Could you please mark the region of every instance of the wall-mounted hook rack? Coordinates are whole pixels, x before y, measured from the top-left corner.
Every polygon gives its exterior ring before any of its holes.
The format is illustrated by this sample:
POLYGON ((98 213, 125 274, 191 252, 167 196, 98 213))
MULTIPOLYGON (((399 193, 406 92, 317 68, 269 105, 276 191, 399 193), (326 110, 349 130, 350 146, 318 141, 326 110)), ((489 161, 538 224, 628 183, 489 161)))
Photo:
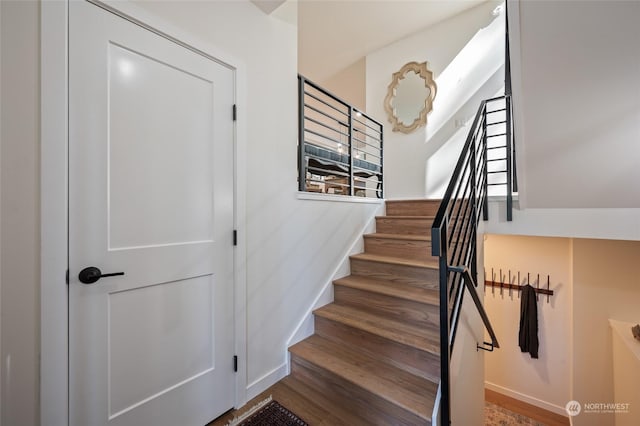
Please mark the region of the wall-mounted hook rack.
POLYGON ((492 287, 492 294, 495 294, 495 289, 496 287, 500 289, 500 295, 503 295, 504 288, 509 290, 509 296, 512 296, 512 290, 518 291, 518 296, 519 298, 520 292, 525 285, 531 285, 535 289, 537 299, 539 294, 547 295, 547 303, 549 303, 550 296, 554 295, 554 291, 550 289, 550 277, 548 274, 547 279, 546 288, 540 288, 540 274, 537 274, 537 277, 534 283, 531 283, 530 278, 531 273, 527 273, 526 284, 519 284, 522 283, 520 276, 520 271, 517 272, 517 281, 514 285, 513 280, 516 276, 509 268, 508 272, 508 282, 503 281, 506 277, 503 273, 502 269, 499 269, 499 277, 497 281, 494 270, 495 269, 491 268, 491 280, 487 279, 486 274, 486 268, 485 271, 485 278, 484 282, 485 286, 485 293, 487 285, 488 286, 492 287))

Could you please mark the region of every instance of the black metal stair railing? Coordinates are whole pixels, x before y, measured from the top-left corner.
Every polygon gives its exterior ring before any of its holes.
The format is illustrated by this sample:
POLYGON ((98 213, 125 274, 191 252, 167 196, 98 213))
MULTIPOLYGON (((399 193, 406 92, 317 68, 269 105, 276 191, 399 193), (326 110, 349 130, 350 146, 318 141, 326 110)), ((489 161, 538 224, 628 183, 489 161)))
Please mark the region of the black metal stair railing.
POLYGON ((299 74, 298 79, 298 171, 298 191, 344 195, 383 198, 383 125, 366 114, 299 74))
POLYGON ((433 224, 432 229, 432 255, 439 257, 441 377, 439 397, 439 408, 440 424, 449 426, 451 418, 450 360, 454 345, 465 289, 469 292, 491 340, 477 345, 478 349, 491 351, 499 346, 496 336, 476 290, 476 278, 478 273, 477 256, 477 230, 480 219, 488 220, 488 202, 489 188, 506 185, 508 215, 511 219, 513 166, 511 152, 511 97, 507 95, 483 101, 479 107, 433 224), (503 117, 496 118, 501 112, 503 117), (491 142, 499 139, 503 142, 491 142))
POLYGON ((487 156, 487 196, 505 197, 506 207, 506 217, 508 221, 512 221, 513 213, 513 196, 516 184, 515 173, 515 155, 513 139, 512 103, 510 94, 486 100, 484 112, 484 121, 487 156))

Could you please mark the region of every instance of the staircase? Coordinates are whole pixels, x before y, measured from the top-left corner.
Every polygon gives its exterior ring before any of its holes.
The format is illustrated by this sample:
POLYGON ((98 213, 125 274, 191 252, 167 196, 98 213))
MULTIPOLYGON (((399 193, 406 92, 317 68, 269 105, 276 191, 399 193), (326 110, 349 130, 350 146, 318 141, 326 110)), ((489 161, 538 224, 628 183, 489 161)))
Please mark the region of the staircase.
POLYGON ((319 403, 343 424, 356 425, 430 425, 440 374, 439 309, 438 280, 438 259, 431 256, 430 229, 441 200, 386 201, 386 216, 376 218, 376 233, 364 236, 365 252, 351 257, 351 275, 334 281, 334 302, 315 311, 315 334, 291 347, 291 376, 285 379, 289 385, 312 401, 319 403))

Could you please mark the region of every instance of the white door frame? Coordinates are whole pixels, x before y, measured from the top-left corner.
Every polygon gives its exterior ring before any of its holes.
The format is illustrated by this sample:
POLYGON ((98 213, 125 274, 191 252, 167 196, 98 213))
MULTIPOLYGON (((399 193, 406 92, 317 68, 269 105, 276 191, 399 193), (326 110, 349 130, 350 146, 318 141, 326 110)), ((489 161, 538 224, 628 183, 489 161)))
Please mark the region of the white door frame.
MULTIPOLYGON (((40 346, 40 425, 64 426, 69 424, 68 287, 65 281, 68 265, 68 31, 68 5, 71 0, 41 1, 41 196, 41 239, 40 346)), ((239 108, 235 127, 234 226, 238 231, 238 242, 234 255, 234 286, 235 352, 238 357, 239 368, 236 375, 235 406, 243 405, 247 399, 246 326, 246 244, 245 234, 246 212, 246 127, 245 102, 246 81, 244 64, 236 58, 196 38, 134 5, 123 1, 105 1, 89 0, 158 34, 230 68, 235 71, 235 100, 239 108)))

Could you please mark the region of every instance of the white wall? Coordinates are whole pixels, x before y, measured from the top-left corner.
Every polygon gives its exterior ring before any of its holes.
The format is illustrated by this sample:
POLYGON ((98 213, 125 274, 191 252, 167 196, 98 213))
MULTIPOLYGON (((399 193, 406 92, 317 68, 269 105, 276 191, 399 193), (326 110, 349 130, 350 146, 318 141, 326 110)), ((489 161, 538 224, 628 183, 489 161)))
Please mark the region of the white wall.
MULTIPOLYGON (((531 273, 532 283, 540 273, 542 287, 546 287, 546 276, 550 275, 550 287, 555 294, 548 299, 541 295, 538 301, 538 317, 539 359, 532 359, 528 353, 522 353, 518 345, 520 310, 520 298, 518 292, 506 290, 501 293, 499 288, 486 287, 484 300, 486 309, 493 325, 501 347, 485 356, 485 379, 487 388, 557 413, 566 415, 564 408, 570 397, 570 391, 572 279, 572 241, 568 238, 525 237, 502 235, 486 235, 484 264, 487 278, 491 279, 492 267, 495 274, 495 280, 500 282, 500 268, 504 276, 503 282, 508 283, 508 269, 515 275, 521 271, 521 285, 526 281, 527 273, 531 273)), ((513 283, 518 281, 514 276, 513 283)))
POLYGON ((614 401, 618 401, 622 404, 629 404, 627 410, 621 410, 615 414, 615 422, 616 426, 637 426, 640 422, 640 378, 640 343, 637 342, 630 331, 635 324, 633 323, 610 320, 610 324, 613 332, 613 362, 614 384, 614 401))
POLYGON ((31 1, 1 1, 0 5, 1 13, 1 75, 2 95, 1 100, 0 193, 1 213, 0 268, 2 285, 0 297, 2 317, 1 342, 2 399, 1 403, 2 425, 35 425, 39 422, 38 407, 39 286, 39 107, 39 3, 31 1))
POLYGON ((542 209, 533 208, 523 209, 519 207, 520 201, 514 201, 513 221, 506 221, 506 203, 502 200, 491 200, 489 204, 489 221, 480 223, 484 230, 488 233, 539 236, 589 238, 620 240, 640 240, 640 209, 629 208, 625 209, 587 208, 582 209, 574 208, 542 209))
POLYGON ((484 426, 484 381, 485 369, 484 360, 486 356, 483 351, 477 351, 477 344, 482 342, 484 326, 471 297, 467 292, 464 297, 453 353, 451 359, 451 418, 453 426, 484 426))
POLYGON ((322 81, 318 81, 317 83, 340 98, 344 101, 352 105, 361 111, 366 113, 366 59, 363 57, 357 61, 330 77, 322 81))
MULTIPOLYGON (((517 341, 519 301, 515 295, 511 301, 506 290, 501 297, 497 288, 492 296, 490 287, 486 289, 485 304, 502 346, 499 350, 486 356, 486 387, 548 410, 564 414, 564 406, 570 399, 583 403, 626 403, 615 400, 613 376, 612 334, 609 324, 609 318, 636 324, 640 321, 640 279, 634 266, 640 258, 640 242, 602 239, 530 237, 508 235, 488 235, 485 244, 485 268, 490 277, 490 267, 526 271, 551 275, 551 286, 555 293, 546 304, 546 297, 540 296, 538 307, 540 349, 539 359, 534 360, 519 352, 517 341)), ((582 413, 572 419, 574 426, 596 426, 614 423, 613 413, 582 413)), ((635 416, 640 409, 631 407, 632 412, 635 416)))
MULTIPOLYGON (((282 12, 285 20, 266 15, 250 2, 145 2, 140 6, 244 62, 246 102, 239 104, 247 135, 246 170, 246 223, 239 225, 247 253, 247 320, 248 386, 249 396, 267 386, 286 371, 286 342, 312 302, 379 206, 372 204, 301 200, 297 199, 296 126, 296 36, 295 15, 282 12)), ((39 3, 28 1, 1 1, 2 100, 0 166, 1 198, 1 290, 2 424, 27 426, 39 424, 38 394, 39 318, 39 122, 39 3)))
MULTIPOLYGON (((2 122, 2 85, 1 73, 2 43, 2 32, 0 29, 0 166, 2 159, 2 131, 3 127, 2 122)), ((0 363, 2 358, 2 262, 0 261, 0 363)), ((0 259, 2 258, 2 204, 1 195, 2 193, 1 189, 2 185, 1 172, 0 175, 0 259)), ((2 404, 3 374, 1 364, 0 366, 0 426, 2 426, 2 404)), ((2 7, 0 7, 0 26, 1 28, 2 16, 2 7)))
POLYGON ((247 386, 250 397, 271 384, 286 371, 286 343, 312 302, 325 285, 353 242, 372 217, 378 205, 372 204, 303 200, 297 199, 297 32, 295 16, 287 7, 295 7, 295 3, 284 5, 268 16, 249 2, 226 2, 142 1, 139 5, 176 26, 243 61, 246 75, 246 103, 237 106, 246 113, 247 146, 245 159, 247 168, 246 223, 239 226, 245 230, 247 287, 247 386))
POLYGON ((464 123, 473 118, 481 100, 495 94, 504 82, 500 70, 504 60, 504 22, 502 17, 497 18, 491 14, 499 3, 491 0, 370 54, 366 58, 367 98, 367 113, 381 121, 387 122, 383 104, 392 75, 406 63, 412 61, 422 62, 427 61, 434 74, 438 89, 432 112, 427 118, 428 125, 408 135, 391 131, 391 126, 385 126, 385 176, 386 194, 388 198, 405 198, 430 196, 437 197, 448 181, 458 155, 451 154, 452 150, 448 146, 436 161, 427 161, 440 149, 450 141, 452 145, 460 145, 466 135, 467 127, 461 130, 454 124, 458 121, 464 123), (476 34, 476 39, 464 49, 476 34))
MULTIPOLYGON (((609 325, 609 318, 635 324, 640 323, 640 276, 637 270, 637 266, 640 259, 640 241, 617 241, 586 239, 575 239, 573 250, 574 287, 573 315, 574 333, 573 369, 574 373, 572 398, 582 403, 591 402, 602 403, 623 402, 614 400, 612 340, 612 331, 609 325)), ((615 423, 613 414, 581 414, 573 418, 574 426, 596 426, 615 423)), ((640 408, 631 406, 631 410, 637 415, 640 408)))
MULTIPOLYGON (((477 309, 466 289, 453 351, 451 358, 451 399, 452 425, 457 426, 484 426, 484 392, 485 362, 486 356, 485 351, 477 350, 477 344, 484 341, 485 329, 477 309)), ((483 273, 482 261, 485 253, 482 234, 480 235, 477 244, 477 254, 480 277, 483 273)), ((482 302, 483 295, 480 291, 478 295, 482 302)))
POLYGON ((640 151, 636 148, 640 136, 640 57, 638 53, 640 1, 608 1, 531 1, 511 2, 513 12, 519 11, 519 17, 513 16, 512 46, 519 57, 513 64, 519 173, 523 206, 537 208, 640 208, 640 151))

